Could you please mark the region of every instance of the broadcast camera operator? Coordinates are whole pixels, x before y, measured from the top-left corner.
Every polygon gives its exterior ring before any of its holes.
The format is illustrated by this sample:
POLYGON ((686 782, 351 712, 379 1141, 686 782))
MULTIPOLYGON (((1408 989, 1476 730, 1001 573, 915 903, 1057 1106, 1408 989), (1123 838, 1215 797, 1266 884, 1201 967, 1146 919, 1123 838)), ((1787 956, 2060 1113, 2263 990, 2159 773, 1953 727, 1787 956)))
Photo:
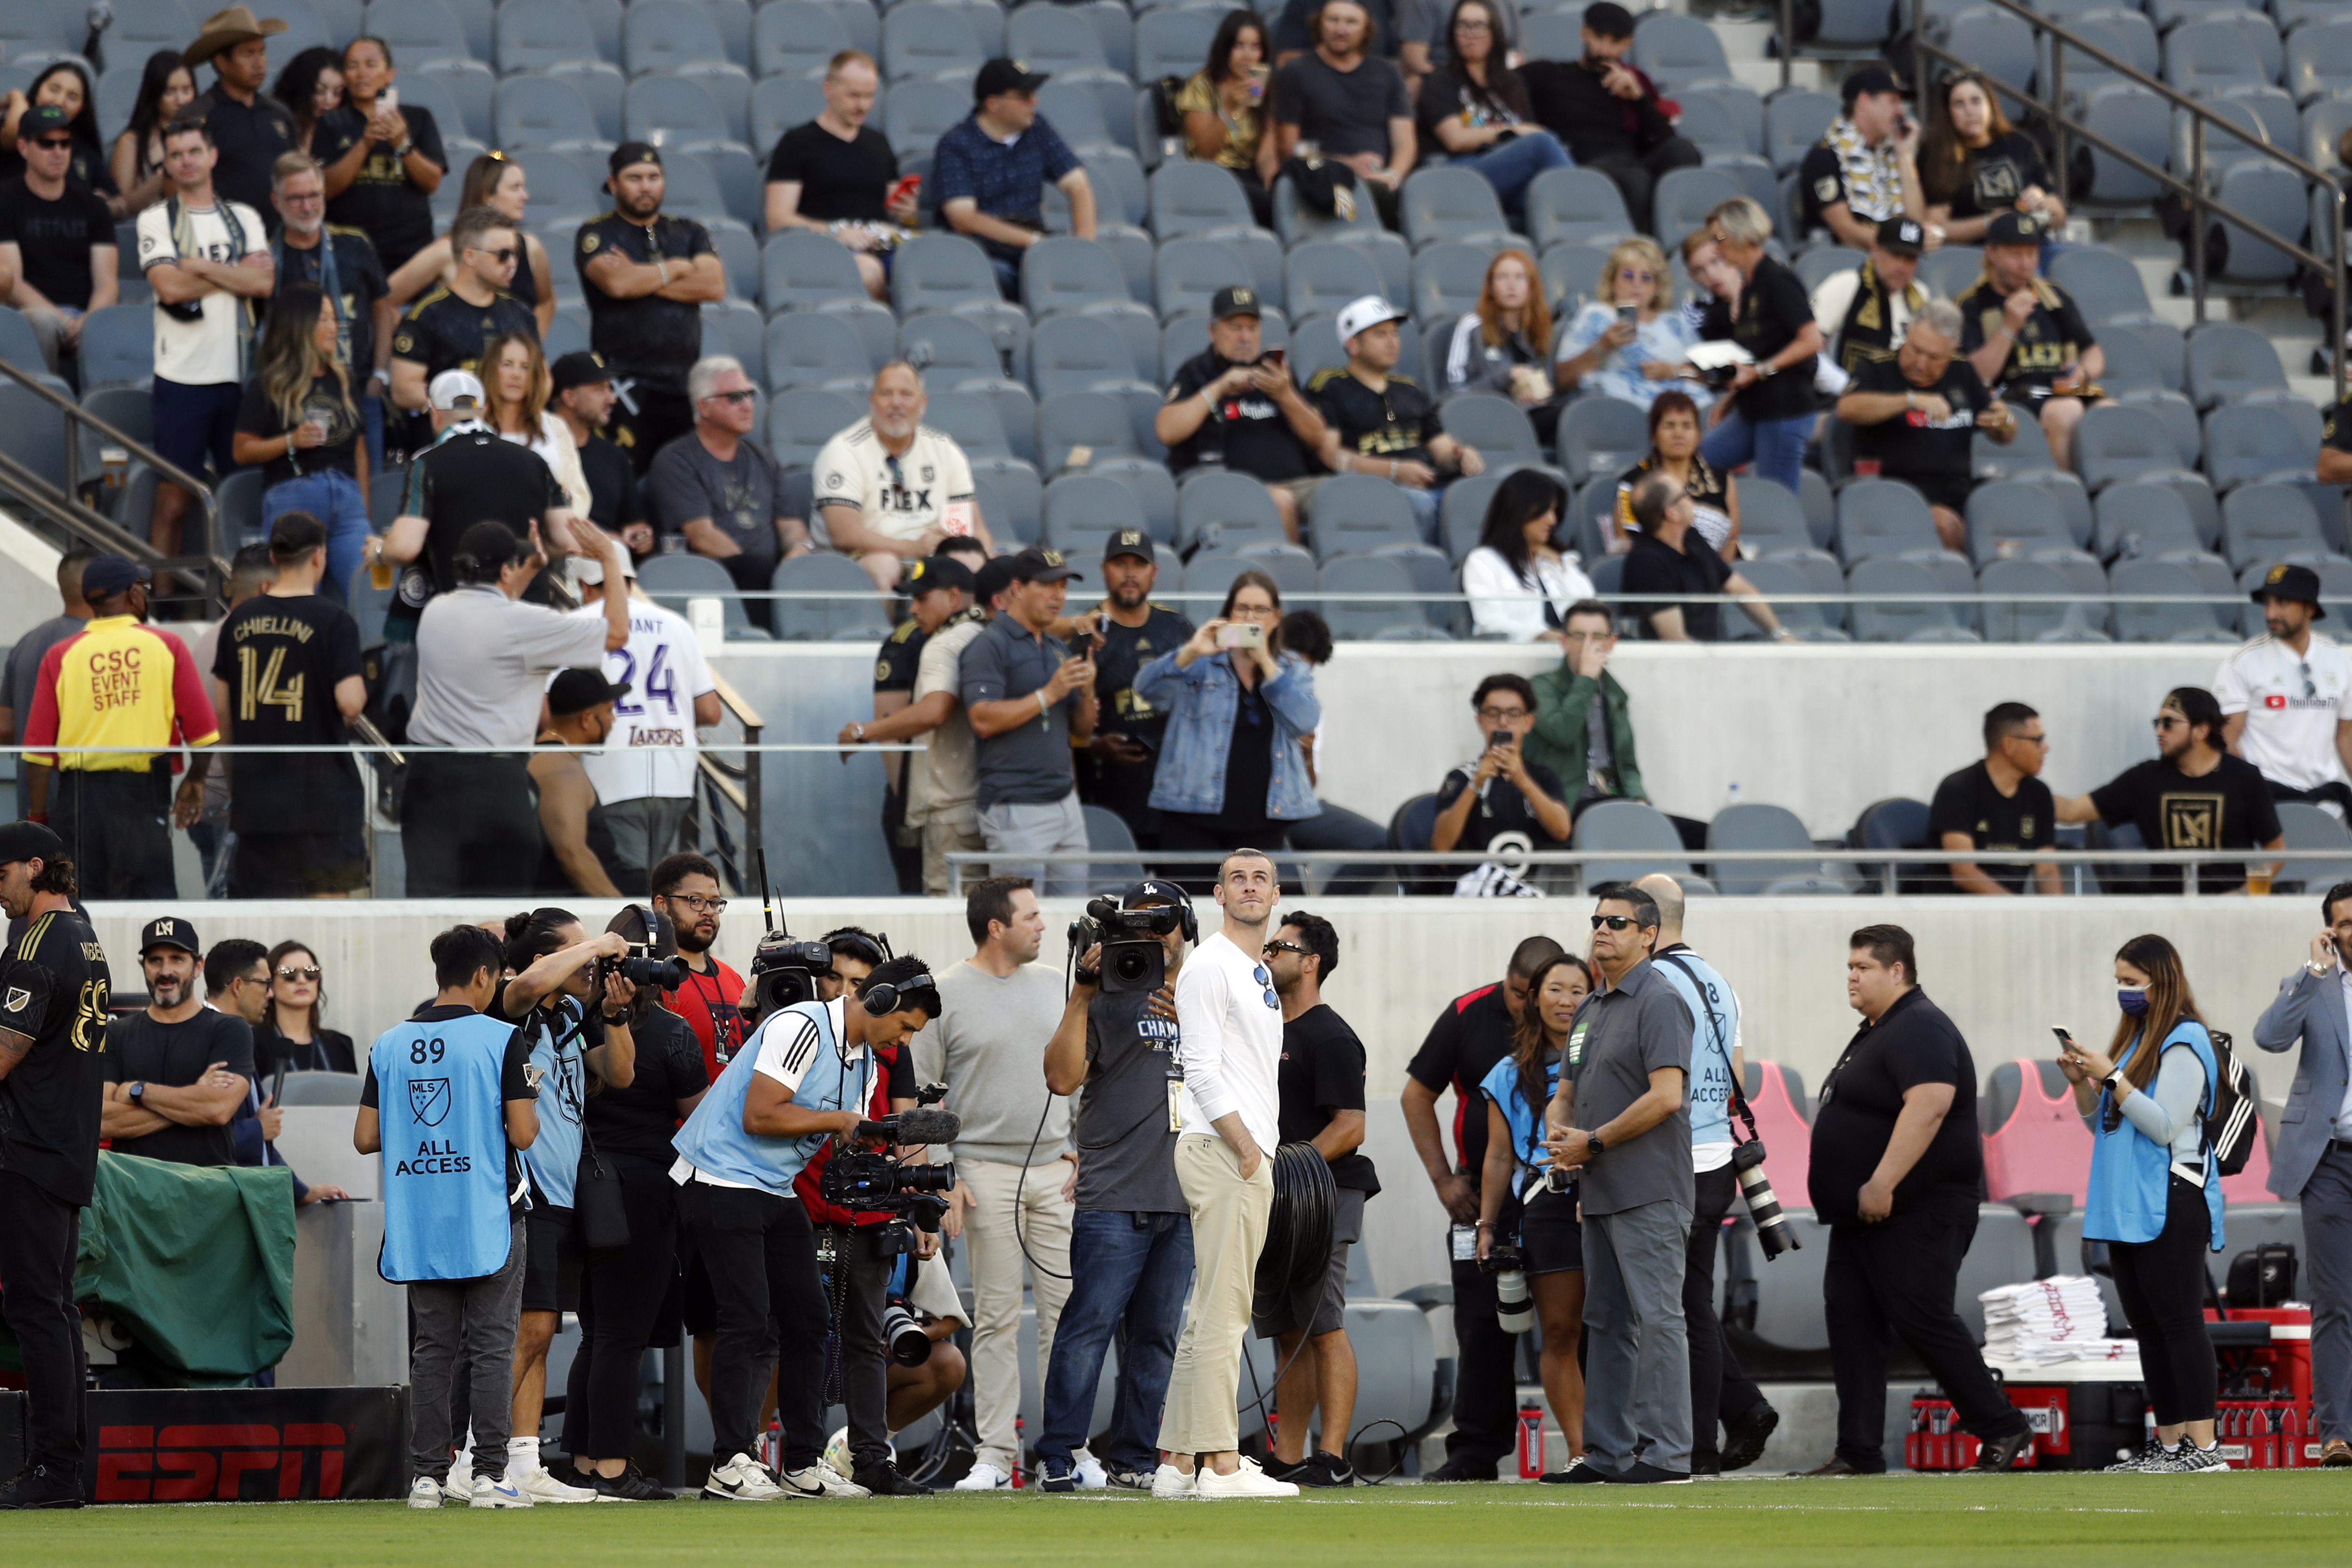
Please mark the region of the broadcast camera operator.
POLYGON ((1071 935, 1080 944, 1072 992, 1045 1055, 1045 1085, 1054 1095, 1082 1094, 1074 1115, 1069 1297, 1064 1305, 1045 1381, 1037 1454, 1045 1492, 1076 1490, 1075 1457, 1086 1445, 1106 1351, 1116 1334, 1119 1344, 1118 1384, 1104 1463, 1110 1486, 1149 1490, 1158 1464, 1157 1430, 1192 1271, 1192 1232, 1173 1161, 1178 1134, 1169 1101, 1181 1077, 1172 987, 1198 927, 1189 898, 1172 882, 1149 879, 1131 885, 1118 902, 1096 900, 1071 935), (1149 949, 1159 948, 1158 979, 1149 949))
MULTIPOLYGON (((829 1002, 855 993, 856 986, 890 955, 887 940, 855 925, 832 931, 822 939, 832 956, 832 966, 814 977, 818 999, 829 1002)), ((914 1081, 910 1059, 907 1062, 904 1081, 910 1084, 914 1081)), ((913 1091, 910 1087, 905 1093, 911 1101, 913 1091)), ((897 1052, 896 1057, 905 1058, 908 1053, 897 1052)))

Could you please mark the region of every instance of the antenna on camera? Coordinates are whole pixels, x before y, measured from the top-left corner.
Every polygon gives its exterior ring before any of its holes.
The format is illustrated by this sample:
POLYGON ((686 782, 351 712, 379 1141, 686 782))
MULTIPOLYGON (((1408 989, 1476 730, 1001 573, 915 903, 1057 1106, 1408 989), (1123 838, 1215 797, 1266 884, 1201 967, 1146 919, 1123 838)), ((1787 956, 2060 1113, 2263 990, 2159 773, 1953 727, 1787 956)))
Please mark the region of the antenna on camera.
POLYGON ((764 844, 754 846, 756 872, 762 893, 762 910, 764 932, 772 934, 776 929, 771 889, 765 865, 764 844))

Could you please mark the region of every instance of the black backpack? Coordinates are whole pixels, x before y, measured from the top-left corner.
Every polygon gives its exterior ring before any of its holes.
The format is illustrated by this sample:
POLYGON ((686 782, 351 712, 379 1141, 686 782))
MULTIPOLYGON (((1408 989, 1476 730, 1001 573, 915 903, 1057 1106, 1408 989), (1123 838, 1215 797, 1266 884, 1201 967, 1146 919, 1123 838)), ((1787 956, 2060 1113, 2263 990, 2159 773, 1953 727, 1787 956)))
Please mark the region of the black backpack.
POLYGON ((2234 1051, 2230 1034, 2209 1030, 2218 1071, 2210 1111, 2203 1120, 2203 1131, 2222 1176, 2242 1173, 2262 1133, 2252 1078, 2234 1051))

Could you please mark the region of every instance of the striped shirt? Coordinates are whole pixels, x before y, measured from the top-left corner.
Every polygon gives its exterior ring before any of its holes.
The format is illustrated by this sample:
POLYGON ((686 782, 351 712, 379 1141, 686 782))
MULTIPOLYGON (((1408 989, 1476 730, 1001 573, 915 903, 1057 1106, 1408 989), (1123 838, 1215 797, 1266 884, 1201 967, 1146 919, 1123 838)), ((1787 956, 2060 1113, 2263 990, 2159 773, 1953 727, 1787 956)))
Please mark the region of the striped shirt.
POLYGON ((150 771, 152 754, 180 744, 205 747, 219 741, 217 721, 196 663, 182 639, 126 615, 94 618, 84 631, 51 647, 43 659, 24 740, 30 761, 74 771, 150 771), (140 748, 132 751, 73 751, 76 746, 140 748))

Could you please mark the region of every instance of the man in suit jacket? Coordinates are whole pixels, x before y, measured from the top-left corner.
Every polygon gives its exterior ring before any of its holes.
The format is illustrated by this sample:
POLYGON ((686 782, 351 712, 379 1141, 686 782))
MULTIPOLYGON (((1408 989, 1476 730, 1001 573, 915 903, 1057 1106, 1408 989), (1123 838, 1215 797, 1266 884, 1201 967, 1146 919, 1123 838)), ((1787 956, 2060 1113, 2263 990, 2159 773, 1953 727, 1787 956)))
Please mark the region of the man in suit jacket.
POLYGON ((2301 1051, 2290 1096, 2281 1119, 2270 1184, 2274 1194, 2300 1201, 2305 1234, 2305 1292, 2313 1308, 2312 1354, 2315 1428, 2323 1440, 2323 1465, 2352 1467, 2352 880, 2330 888, 2322 901, 2326 928, 2312 939, 2308 961, 2289 977, 2254 1027, 2254 1041, 2265 1051, 2283 1052, 2300 1039, 2301 1051))

